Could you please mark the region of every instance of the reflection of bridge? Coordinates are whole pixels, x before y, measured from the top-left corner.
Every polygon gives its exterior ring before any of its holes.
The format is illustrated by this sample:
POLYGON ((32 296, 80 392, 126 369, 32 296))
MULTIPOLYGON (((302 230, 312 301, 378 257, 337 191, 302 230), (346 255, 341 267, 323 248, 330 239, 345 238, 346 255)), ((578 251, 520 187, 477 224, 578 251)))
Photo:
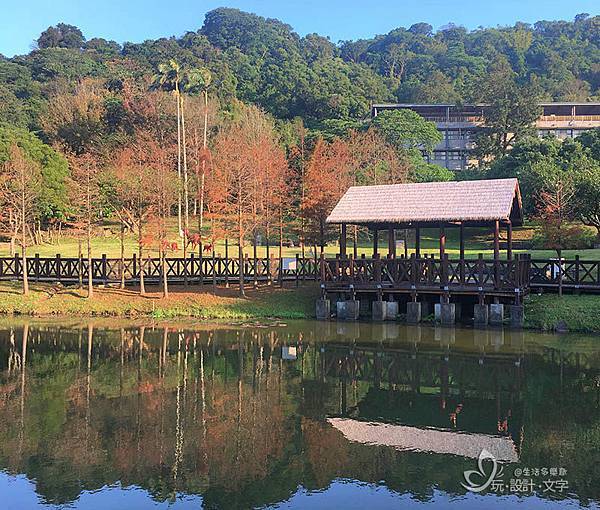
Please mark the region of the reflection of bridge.
POLYGON ((371 381, 377 388, 383 383, 408 388, 419 394, 422 388, 439 388, 441 394, 457 393, 462 394, 469 391, 498 393, 497 391, 515 393, 520 391, 523 375, 522 356, 518 354, 495 354, 428 351, 406 348, 389 348, 369 346, 350 346, 343 344, 327 344, 322 347, 326 374, 348 380, 362 380, 371 381))

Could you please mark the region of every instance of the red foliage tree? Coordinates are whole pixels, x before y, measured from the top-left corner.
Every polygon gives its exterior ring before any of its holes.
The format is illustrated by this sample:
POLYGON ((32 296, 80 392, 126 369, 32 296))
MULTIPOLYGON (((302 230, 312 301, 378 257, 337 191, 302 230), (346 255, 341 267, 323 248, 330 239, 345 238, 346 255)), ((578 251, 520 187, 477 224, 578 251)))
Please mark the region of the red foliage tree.
POLYGON ((352 157, 348 142, 338 139, 328 143, 319 138, 316 145, 306 171, 305 185, 306 191, 301 207, 308 226, 307 239, 313 242, 315 246, 319 243, 322 254, 330 233, 325 222, 327 217, 339 199, 352 183, 353 179, 352 172, 352 157))

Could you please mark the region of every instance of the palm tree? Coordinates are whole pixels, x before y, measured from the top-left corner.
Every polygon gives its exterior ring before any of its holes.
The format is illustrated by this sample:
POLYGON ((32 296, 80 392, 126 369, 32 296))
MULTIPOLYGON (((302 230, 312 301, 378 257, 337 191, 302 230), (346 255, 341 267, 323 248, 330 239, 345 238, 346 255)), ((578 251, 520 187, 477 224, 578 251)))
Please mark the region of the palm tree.
POLYGON ((212 82, 212 76, 210 72, 207 68, 199 68, 190 70, 187 74, 186 87, 186 91, 193 92, 201 91, 204 102, 203 146, 201 170, 199 177, 200 182, 198 187, 200 195, 199 201, 198 229, 200 237, 200 254, 202 250, 201 238, 203 229, 203 215, 205 187, 205 180, 207 156, 207 142, 208 120, 208 90, 212 82))
POLYGON ((187 161, 185 147, 185 127, 183 111, 183 106, 181 94, 181 88, 183 80, 183 73, 181 67, 175 60, 171 59, 168 63, 159 64, 158 69, 158 73, 153 77, 152 86, 154 88, 173 92, 176 100, 177 110, 177 144, 178 152, 177 165, 179 186, 178 197, 178 228, 180 237, 183 238, 182 217, 182 195, 181 190, 182 168, 182 144, 183 146, 183 153, 184 171, 187 176, 187 161), (182 142, 182 134, 183 136, 183 145, 182 142))

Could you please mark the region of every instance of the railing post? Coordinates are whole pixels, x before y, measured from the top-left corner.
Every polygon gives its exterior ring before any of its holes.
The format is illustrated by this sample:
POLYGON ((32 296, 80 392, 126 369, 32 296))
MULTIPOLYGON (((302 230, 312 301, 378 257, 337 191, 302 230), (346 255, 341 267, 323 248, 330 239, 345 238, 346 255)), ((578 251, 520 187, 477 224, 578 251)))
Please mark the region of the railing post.
POLYGON ((193 251, 191 251, 190 254, 190 277, 192 282, 193 282, 195 274, 194 265, 195 267, 195 255, 193 251))
POLYGON ((201 242, 199 245, 198 263, 199 271, 198 275, 199 277, 199 285, 203 285, 204 281, 204 266, 203 247, 201 242))
POLYGON ((241 268, 243 276, 244 281, 249 280, 250 275, 247 273, 249 273, 248 268, 249 270, 249 258, 248 254, 244 254, 242 262, 243 263, 243 267, 241 268))
POLYGON ((34 263, 35 281, 37 282, 39 281, 40 273, 40 256, 37 252, 34 256, 34 263))
POLYGON ((410 268, 411 273, 410 278, 411 287, 412 287, 414 291, 416 289, 417 281, 417 261, 415 253, 412 253, 410 257, 410 268))
POLYGON ((56 260, 56 267, 57 281, 60 282, 61 280, 61 255, 57 253, 55 258, 56 260))
POLYGON ((325 269, 325 263, 324 254, 322 253, 320 254, 319 263, 320 278, 321 282, 325 281, 326 274, 325 269))
POLYGON ((132 262, 132 280, 136 280, 135 279, 137 275, 137 257, 136 253, 133 253, 132 262))
POLYGON ((107 258, 106 254, 102 254, 102 280, 105 286, 107 283, 107 258))
POLYGON ((501 288, 501 280, 500 269, 499 258, 495 256, 494 259, 493 263, 494 273, 494 288, 497 290, 501 288))
POLYGON ((478 256, 478 263, 477 261, 478 267, 478 286, 482 288, 483 288, 484 276, 484 267, 483 254, 480 253, 478 256))
POLYGON ((440 272, 441 270, 440 276, 440 280, 443 287, 447 287, 448 285, 448 256, 445 252, 441 259, 440 272))
MULTIPOLYGON (((225 260, 224 258, 225 266, 225 287, 228 288, 229 286, 229 267, 228 246, 228 242, 226 238, 225 253, 225 260)), ((219 268, 221 268, 221 258, 219 255, 219 268)))
POLYGON ((576 254, 575 259, 575 285, 579 286, 580 282, 580 256, 576 254))
POLYGON ((300 262, 300 258, 298 253, 296 253, 295 258, 296 262, 295 271, 295 286, 298 287, 299 287, 299 280, 300 262))
POLYGON ((379 254, 375 254, 373 259, 374 269, 373 268, 375 282, 380 283, 381 283, 382 277, 382 261, 379 254))

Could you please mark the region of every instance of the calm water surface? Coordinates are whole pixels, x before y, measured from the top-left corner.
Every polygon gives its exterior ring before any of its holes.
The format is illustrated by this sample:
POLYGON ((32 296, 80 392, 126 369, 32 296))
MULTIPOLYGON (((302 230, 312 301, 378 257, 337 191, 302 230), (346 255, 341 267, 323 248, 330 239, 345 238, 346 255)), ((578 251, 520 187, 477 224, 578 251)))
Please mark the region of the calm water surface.
POLYGON ((600 338, 511 332, 440 329, 382 325, 303 322, 271 325, 212 326, 169 323, 65 322, 6 320, 0 323, 0 508, 12 510, 66 508, 105 509, 187 508, 224 509, 261 508, 301 509, 490 508, 600 508, 600 338))

